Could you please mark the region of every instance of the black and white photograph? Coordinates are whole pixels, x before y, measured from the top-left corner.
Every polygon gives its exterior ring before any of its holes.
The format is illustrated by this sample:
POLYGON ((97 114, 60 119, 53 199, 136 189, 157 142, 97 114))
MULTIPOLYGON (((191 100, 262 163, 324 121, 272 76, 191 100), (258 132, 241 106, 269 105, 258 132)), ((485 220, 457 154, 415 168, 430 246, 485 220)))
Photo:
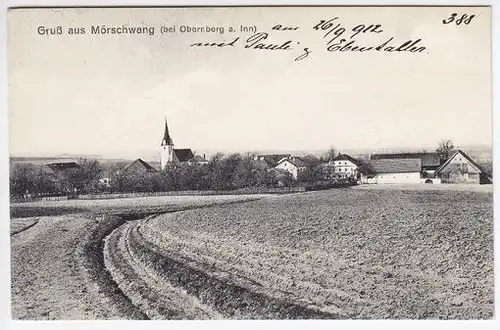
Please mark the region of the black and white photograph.
POLYGON ((178 7, 69 7, 9 8, 7 15, 8 131, 10 222, 10 316, 14 320, 494 320, 494 284, 492 14, 490 6, 250 6, 178 7))

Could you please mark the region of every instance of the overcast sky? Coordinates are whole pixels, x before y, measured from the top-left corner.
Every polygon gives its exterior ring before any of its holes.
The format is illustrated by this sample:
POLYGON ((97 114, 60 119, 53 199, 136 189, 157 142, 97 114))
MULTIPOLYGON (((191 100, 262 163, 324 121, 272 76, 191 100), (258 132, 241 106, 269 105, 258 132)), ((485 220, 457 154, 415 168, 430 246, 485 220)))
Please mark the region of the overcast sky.
POLYGON ((198 150, 242 151, 255 150, 319 150, 334 145, 339 149, 409 147, 434 148, 440 139, 449 138, 459 145, 492 144, 491 100, 490 14, 488 8, 345 8, 160 9, 99 9, 19 10, 10 12, 8 30, 10 155, 45 155, 67 153, 109 156, 133 156, 148 150, 155 151, 162 137, 165 115, 176 147, 198 150), (336 16, 347 29, 359 24, 382 24, 384 33, 358 36, 357 43, 376 46, 392 36, 401 42, 422 38, 420 45, 428 47, 424 53, 327 53, 322 32, 311 29, 320 20, 336 16), (218 49, 189 47, 193 42, 232 41, 235 37, 246 38, 252 33, 227 33, 227 26, 255 25, 258 31, 268 32, 277 23, 300 26, 296 32, 273 32, 268 40, 301 42, 293 51, 268 51, 245 49, 241 40, 239 46, 218 49), (90 26, 99 25, 114 26, 143 24, 157 27, 155 36, 131 35, 98 36, 90 34, 90 26), (195 25, 226 26, 226 34, 159 34, 159 25, 195 25), (84 27, 87 34, 76 36, 39 36, 37 29, 41 26, 84 27), (442 20, 455 11, 477 15, 469 25, 442 24, 442 20), (299 62, 294 61, 303 46, 313 50, 309 57, 299 62))

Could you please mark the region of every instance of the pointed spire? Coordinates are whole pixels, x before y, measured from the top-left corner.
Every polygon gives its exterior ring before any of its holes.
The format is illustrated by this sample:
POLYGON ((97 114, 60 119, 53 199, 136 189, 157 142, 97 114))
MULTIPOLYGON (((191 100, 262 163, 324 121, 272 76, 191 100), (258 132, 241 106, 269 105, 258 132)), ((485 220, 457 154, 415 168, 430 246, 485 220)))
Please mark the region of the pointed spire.
POLYGON ((164 136, 162 141, 162 145, 173 145, 173 141, 169 134, 168 126, 167 122, 167 118, 165 116, 165 129, 164 136))

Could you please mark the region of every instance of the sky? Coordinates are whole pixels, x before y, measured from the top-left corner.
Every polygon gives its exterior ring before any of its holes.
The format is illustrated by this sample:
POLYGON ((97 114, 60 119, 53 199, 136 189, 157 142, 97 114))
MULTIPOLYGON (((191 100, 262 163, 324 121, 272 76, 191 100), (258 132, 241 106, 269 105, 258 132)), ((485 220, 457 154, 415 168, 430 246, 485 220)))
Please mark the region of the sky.
POLYGON ((130 157, 159 148, 166 116, 176 148, 191 148, 196 151, 309 150, 325 150, 333 145, 338 149, 401 148, 435 148, 441 139, 451 139, 458 145, 491 145, 492 131, 490 13, 488 8, 333 7, 329 8, 306 8, 128 9, 35 9, 11 10, 8 15, 9 145, 11 155, 36 155, 85 154, 109 157, 130 157), (335 17, 348 31, 358 24, 382 24, 383 33, 356 36, 358 44, 377 45, 391 37, 401 42, 419 39, 426 48, 424 53, 345 52, 326 52, 324 32, 311 29, 320 20, 335 17), (276 43, 293 40, 292 51, 245 49, 243 41, 253 33, 227 32, 227 27, 255 26, 258 32, 269 32, 268 41, 276 43), (155 26, 155 35, 91 35, 90 26, 121 26, 125 24, 155 26), (179 33, 180 25, 199 26, 225 26, 225 33, 179 33), (470 25, 441 24, 452 12, 476 14, 470 25), (217 48, 188 46, 196 42, 229 42, 240 36, 237 47, 217 48), (60 25, 65 35, 40 36, 38 26, 54 27, 60 25), (271 31, 275 24, 298 26, 296 31, 271 31), (86 28, 85 35, 66 35, 68 27, 86 28), (304 46, 313 52, 305 60, 294 61, 304 46), (160 34, 159 26, 176 26, 177 33, 160 34))

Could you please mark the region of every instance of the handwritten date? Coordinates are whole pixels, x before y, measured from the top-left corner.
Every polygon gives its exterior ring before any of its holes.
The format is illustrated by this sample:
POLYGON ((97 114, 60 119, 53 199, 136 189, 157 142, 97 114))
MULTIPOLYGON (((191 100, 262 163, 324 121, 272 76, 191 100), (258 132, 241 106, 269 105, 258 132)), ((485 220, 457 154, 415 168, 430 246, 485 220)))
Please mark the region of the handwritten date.
MULTIPOLYGON (((346 32, 346 29, 338 21, 339 17, 335 17, 328 20, 320 20, 318 24, 313 27, 314 30, 321 30, 326 32, 323 38, 327 38, 331 33, 334 36, 329 40, 327 44, 329 45, 346 32)), ((363 24, 359 24, 351 29, 352 34, 348 37, 351 39, 355 37, 361 33, 383 33, 382 24, 373 24, 367 25, 363 24)))

